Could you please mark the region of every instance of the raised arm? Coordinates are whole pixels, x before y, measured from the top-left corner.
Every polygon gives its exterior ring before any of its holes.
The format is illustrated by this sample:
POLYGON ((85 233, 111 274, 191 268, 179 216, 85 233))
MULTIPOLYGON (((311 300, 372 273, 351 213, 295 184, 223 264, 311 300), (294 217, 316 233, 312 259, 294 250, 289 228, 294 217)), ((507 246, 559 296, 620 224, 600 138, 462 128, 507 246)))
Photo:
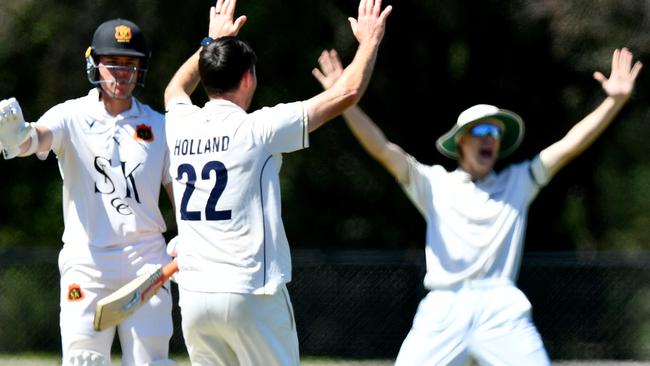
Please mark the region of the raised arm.
POLYGON ((343 71, 340 76, 330 88, 305 102, 305 107, 309 117, 309 131, 311 132, 326 122, 339 115, 345 110, 358 102, 366 89, 373 70, 379 46, 384 35, 386 20, 392 9, 391 5, 381 11, 381 0, 360 0, 357 19, 349 18, 353 33, 359 43, 354 59, 343 71))
MULTIPOLYGON (((360 107, 354 105, 343 112, 343 117, 353 134, 368 153, 379 162, 399 181, 403 183, 408 183, 408 172, 407 153, 403 151, 401 147, 389 141, 380 129, 360 107)), ((330 88, 340 76, 343 71, 341 62, 335 50, 324 51, 319 58, 320 69, 316 68, 311 72, 326 90, 330 88)))
POLYGON ((594 78, 600 82, 608 97, 593 111, 570 129, 568 133, 560 140, 549 146, 540 153, 541 162, 547 169, 551 176, 555 174, 568 163, 580 154, 598 138, 619 112, 631 96, 634 86, 634 82, 642 67, 641 62, 637 61, 632 66, 633 54, 626 48, 615 50, 613 54, 611 75, 608 79, 600 72, 594 72, 594 78))
MULTIPOLYGON (((179 69, 172 78, 165 90, 164 96, 165 108, 167 109, 171 100, 179 98, 189 99, 200 81, 200 77, 198 67, 199 56, 201 49, 199 48, 179 69)), ((248 18, 243 15, 234 20, 234 13, 237 0, 218 0, 215 6, 210 8, 210 18, 208 36, 214 39, 225 36, 236 36, 248 18)))

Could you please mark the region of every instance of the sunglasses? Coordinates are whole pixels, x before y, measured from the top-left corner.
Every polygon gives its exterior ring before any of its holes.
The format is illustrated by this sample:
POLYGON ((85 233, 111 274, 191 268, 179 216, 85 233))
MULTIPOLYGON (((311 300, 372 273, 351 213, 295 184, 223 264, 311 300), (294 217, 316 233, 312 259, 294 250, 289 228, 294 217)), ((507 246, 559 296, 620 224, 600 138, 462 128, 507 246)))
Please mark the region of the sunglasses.
POLYGON ((501 138, 503 132, 501 128, 493 124, 485 123, 481 123, 472 127, 469 131, 471 136, 480 138, 490 136, 497 140, 501 138))

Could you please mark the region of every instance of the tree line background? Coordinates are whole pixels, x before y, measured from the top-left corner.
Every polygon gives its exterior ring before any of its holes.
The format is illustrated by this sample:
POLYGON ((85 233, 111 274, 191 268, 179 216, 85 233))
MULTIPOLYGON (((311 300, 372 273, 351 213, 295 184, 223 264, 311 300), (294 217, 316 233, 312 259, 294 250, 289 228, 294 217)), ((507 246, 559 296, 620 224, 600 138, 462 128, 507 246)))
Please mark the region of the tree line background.
MULTIPOLYGON (((360 104, 391 139, 422 162, 454 169, 455 163, 436 152, 434 140, 450 128, 461 111, 477 103, 488 103, 520 113, 526 123, 526 135, 521 149, 497 166, 530 158, 563 135, 605 98, 600 86, 591 76, 596 69, 609 76, 612 50, 625 46, 650 67, 650 1, 634 0, 436 0, 396 0, 383 2, 394 6, 370 86, 360 104)), ((63 0, 3 0, 0 4, 0 99, 16 96, 27 120, 34 121, 55 104, 84 95, 91 87, 86 78, 84 54, 95 29, 103 21, 118 17, 130 19, 141 26, 152 52, 146 86, 139 98, 162 112, 162 95, 167 82, 207 33, 209 1, 191 0, 184 2, 144 0, 126 2, 63 0)), ((650 236, 650 142, 650 109, 648 85, 650 70, 642 70, 633 98, 603 136, 585 153, 556 176, 532 204, 526 246, 527 251, 577 251, 623 249, 630 253, 648 248, 650 236)), ((310 135, 311 148, 285 155, 282 173, 283 215, 291 246, 300 248, 373 249, 423 248, 425 222, 391 176, 362 150, 339 117, 310 135)), ((356 16, 357 0, 287 0, 267 1, 239 0, 237 13, 250 17, 240 34, 258 53, 258 89, 252 108, 306 99, 321 91, 320 86, 310 74, 322 49, 336 48, 347 65, 357 47, 346 17, 356 16)), ((61 203, 61 180, 53 154, 44 163, 33 157, 0 161, 0 247, 59 247, 63 226, 61 203)), ((160 200, 169 226, 168 237, 174 236, 176 229, 169 203, 163 194, 160 200)), ((207 100, 202 90, 197 90, 193 100, 200 106, 207 100)))

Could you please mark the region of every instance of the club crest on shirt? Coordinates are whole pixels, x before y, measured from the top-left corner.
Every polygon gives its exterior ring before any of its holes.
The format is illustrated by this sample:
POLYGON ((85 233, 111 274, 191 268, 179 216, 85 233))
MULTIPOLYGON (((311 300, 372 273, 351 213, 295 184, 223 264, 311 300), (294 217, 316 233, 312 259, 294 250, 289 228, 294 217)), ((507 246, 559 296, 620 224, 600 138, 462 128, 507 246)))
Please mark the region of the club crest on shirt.
POLYGON ((79 284, 71 284, 68 289, 68 301, 73 302, 82 300, 85 296, 79 284))
POLYGON ((141 124, 136 126, 135 136, 136 140, 141 140, 147 142, 152 142, 154 139, 154 135, 151 126, 143 124, 141 124))

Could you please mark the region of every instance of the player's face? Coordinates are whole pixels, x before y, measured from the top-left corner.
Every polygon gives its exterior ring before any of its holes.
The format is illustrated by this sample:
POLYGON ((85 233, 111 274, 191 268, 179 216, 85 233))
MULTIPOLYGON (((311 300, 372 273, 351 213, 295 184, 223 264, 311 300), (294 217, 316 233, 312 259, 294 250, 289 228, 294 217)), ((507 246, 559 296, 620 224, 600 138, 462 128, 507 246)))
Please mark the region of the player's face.
POLYGON ((121 56, 100 56, 98 68, 99 72, 101 86, 108 96, 112 98, 125 99, 131 96, 136 86, 139 69, 141 61, 137 57, 121 56))
POLYGON ((458 138, 457 143, 460 153, 459 163, 463 169, 469 173, 475 178, 483 178, 491 171, 498 158, 502 133, 503 129, 503 124, 497 120, 484 120, 473 124, 467 128, 458 138))

